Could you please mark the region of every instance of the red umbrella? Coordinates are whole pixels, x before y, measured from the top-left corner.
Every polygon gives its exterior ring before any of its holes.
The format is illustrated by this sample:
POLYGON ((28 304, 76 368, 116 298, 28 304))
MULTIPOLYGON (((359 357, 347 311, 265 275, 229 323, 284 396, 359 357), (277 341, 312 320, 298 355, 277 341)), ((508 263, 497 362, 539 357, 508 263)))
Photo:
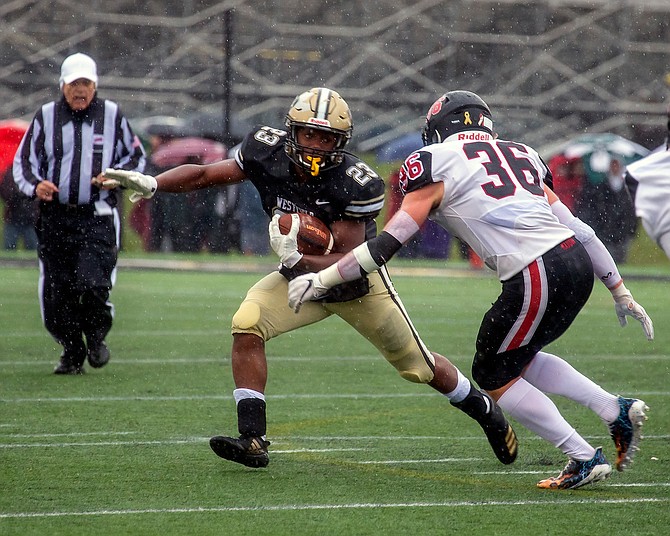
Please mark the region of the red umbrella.
POLYGON ((26 131, 30 123, 17 119, 13 120, 0 121, 0 178, 4 173, 6 169, 12 164, 15 154, 26 131))
POLYGON ((227 150, 225 146, 218 142, 204 138, 194 137, 186 137, 173 140, 160 146, 152 155, 151 158, 154 164, 159 167, 172 167, 187 163, 207 164, 219 161, 225 158, 227 154, 227 150))

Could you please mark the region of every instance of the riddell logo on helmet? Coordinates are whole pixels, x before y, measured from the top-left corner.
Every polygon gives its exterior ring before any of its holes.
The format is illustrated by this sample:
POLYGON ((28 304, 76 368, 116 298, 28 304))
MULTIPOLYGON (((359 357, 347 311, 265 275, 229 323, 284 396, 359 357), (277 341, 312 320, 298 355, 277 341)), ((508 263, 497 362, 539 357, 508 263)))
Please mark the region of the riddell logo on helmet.
POLYGON ((490 134, 482 132, 470 132, 466 133, 459 133, 457 140, 470 140, 474 141, 483 140, 490 140, 491 138, 490 134))
POLYGON ((320 119, 316 118, 309 118, 307 122, 311 124, 330 127, 330 122, 327 120, 320 119))

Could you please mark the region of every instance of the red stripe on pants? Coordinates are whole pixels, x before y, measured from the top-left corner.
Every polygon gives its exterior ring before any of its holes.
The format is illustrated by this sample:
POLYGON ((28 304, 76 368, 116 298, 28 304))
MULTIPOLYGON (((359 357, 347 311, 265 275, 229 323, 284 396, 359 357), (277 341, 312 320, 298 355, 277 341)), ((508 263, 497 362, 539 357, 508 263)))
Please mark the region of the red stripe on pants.
POLYGON ((537 261, 534 261, 527 266, 530 286, 530 294, 528 298, 528 309, 523 320, 521 325, 508 346, 507 350, 512 350, 520 347, 527 333, 538 315, 541 302, 542 292, 542 282, 540 276, 539 267, 537 261))

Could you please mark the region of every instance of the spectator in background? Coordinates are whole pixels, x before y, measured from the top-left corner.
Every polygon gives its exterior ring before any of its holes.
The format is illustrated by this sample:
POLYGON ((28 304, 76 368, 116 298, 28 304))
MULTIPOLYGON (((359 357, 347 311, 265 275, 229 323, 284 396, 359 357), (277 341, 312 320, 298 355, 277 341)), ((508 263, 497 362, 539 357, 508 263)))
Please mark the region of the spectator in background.
MULTIPOLYGON (((180 252, 198 252, 212 249, 216 240, 215 233, 217 202, 221 209, 221 199, 217 199, 217 192, 210 190, 199 190, 182 195, 171 193, 163 193, 159 196, 162 212, 162 234, 158 235, 156 231, 156 239, 161 241, 161 250, 180 252)), ((213 140, 200 137, 189 136, 175 139, 163 144, 152 154, 151 161, 154 172, 159 173, 176 166, 187 164, 200 165, 216 162, 226 158, 227 150, 224 145, 213 140)), ((230 214, 234 214, 234 205, 232 201, 230 214)), ((233 192, 226 192, 221 194, 225 196, 233 192)), ((231 227, 231 234, 235 231, 231 227)))
POLYGON ((581 194, 578 212, 581 218, 593 228, 597 235, 605 245, 617 264, 622 264, 626 261, 630 243, 635 234, 636 228, 636 219, 633 204, 628 191, 624 186, 624 166, 623 159, 611 154, 605 179, 598 182, 585 181, 581 194))
POLYGON ((548 166, 553 178, 553 187, 556 194, 571 211, 576 214, 585 180, 585 171, 581 157, 569 158, 562 154, 559 154, 549 159, 548 166))
POLYGON ((4 250, 16 250, 21 239, 26 250, 35 250, 37 246, 37 237, 35 231, 35 224, 37 217, 37 208, 36 201, 27 197, 19 191, 14 181, 11 165, 0 179, 0 196, 4 203, 4 250))
POLYGON ((251 182, 245 181, 239 185, 239 202, 237 211, 240 228, 240 247, 242 254, 250 256, 267 255, 270 253, 270 244, 267 230, 270 220, 268 216, 263 209, 261 199, 256 189, 251 182))
MULTIPOLYGON (((191 192, 183 196, 175 194, 165 194, 161 201, 164 210, 163 243, 161 249, 181 253, 196 253, 211 249, 212 230, 214 230, 216 198, 214 192, 203 191, 191 192)), ((184 164, 202 164, 197 158, 184 160, 184 164)))
MULTIPOLYGON (((270 246, 268 232, 268 227, 270 220, 264 210, 260 196, 257 190, 249 180, 234 184, 216 190, 215 205, 215 220, 210 248, 213 253, 226 253, 238 251, 247 256, 261 256, 270 254, 270 246)), ((240 143, 228 151, 228 158, 234 158, 240 147, 240 143)))
POLYGON ((37 246, 37 240, 34 227, 37 215, 36 201, 26 198, 18 189, 13 179, 12 166, 15 154, 30 123, 21 120, 13 119, 0 121, 0 197, 3 201, 4 207, 3 217, 4 223, 4 249, 9 250, 16 250, 22 238, 25 250, 34 250, 37 246))
MULTIPOLYGON (((159 194, 150 199, 141 199, 132 211, 143 215, 142 222, 136 230, 143 240, 146 251, 161 251, 164 247, 164 237, 168 234, 167 227, 169 218, 167 212, 166 199, 164 194, 159 194)), ((146 171, 150 174, 157 174, 163 169, 155 163, 154 156, 163 146, 180 137, 179 131, 170 125, 150 125, 146 131, 149 137, 150 153, 146 171)))
POLYGON ((39 293, 42 316, 46 329, 64 349, 54 374, 83 374, 85 359, 94 368, 103 367, 111 356, 104 340, 112 326, 114 310, 109 298, 115 279, 120 233, 120 222, 115 191, 100 190, 91 180, 107 168, 143 171, 145 164, 144 148, 115 102, 97 96, 98 75, 95 61, 85 54, 77 53, 67 57, 62 63, 60 81, 62 96, 58 101, 47 103, 38 109, 15 155, 13 173, 16 184, 26 197, 39 200, 39 215, 37 225, 39 268, 39 293))
MULTIPOLYGON (((242 187, 245 183, 240 184, 231 184, 224 188, 217 189, 215 193, 204 191, 192 192, 186 195, 198 193, 210 196, 213 200, 213 205, 211 213, 211 225, 209 231, 208 248, 210 252, 223 254, 241 251, 241 228, 243 216, 239 213, 239 208, 242 201, 242 187)), ((264 235, 267 242, 267 224, 264 235)))

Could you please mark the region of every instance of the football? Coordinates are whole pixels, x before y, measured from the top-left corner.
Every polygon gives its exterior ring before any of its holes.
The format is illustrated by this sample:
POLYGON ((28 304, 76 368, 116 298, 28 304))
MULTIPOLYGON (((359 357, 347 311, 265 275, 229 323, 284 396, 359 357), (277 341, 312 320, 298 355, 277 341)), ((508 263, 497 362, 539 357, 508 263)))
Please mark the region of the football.
MULTIPOLYGON (((316 217, 302 213, 298 213, 300 220, 300 225, 297 239, 298 251, 303 254, 308 255, 324 255, 330 253, 333 246, 333 238, 328 226, 316 217)), ((291 228, 292 219, 290 214, 283 214, 278 221, 280 232, 287 235, 291 228)))

